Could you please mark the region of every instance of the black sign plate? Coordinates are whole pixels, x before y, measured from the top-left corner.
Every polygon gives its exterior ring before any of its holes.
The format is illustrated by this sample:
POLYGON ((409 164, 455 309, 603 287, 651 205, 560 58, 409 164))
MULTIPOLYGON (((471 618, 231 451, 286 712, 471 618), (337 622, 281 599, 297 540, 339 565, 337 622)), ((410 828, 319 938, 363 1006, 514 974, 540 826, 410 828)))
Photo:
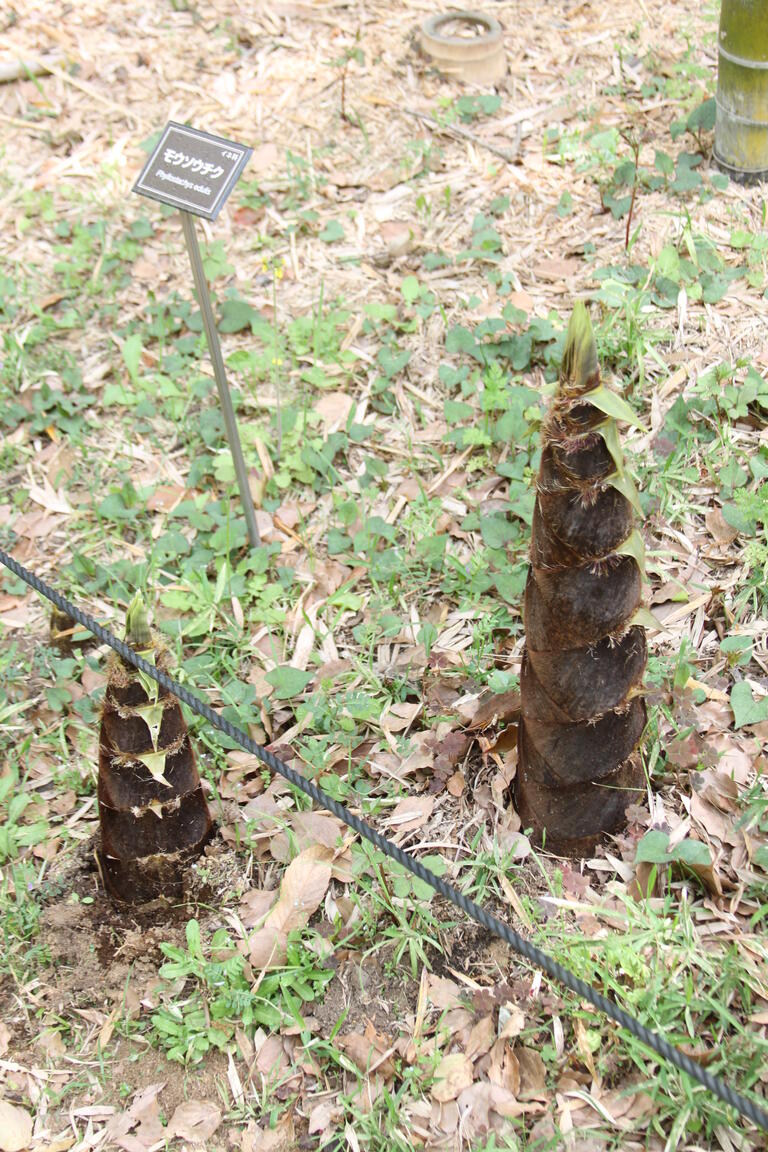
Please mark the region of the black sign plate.
POLYGON ((170 121, 166 126, 156 147, 146 163, 132 190, 137 193, 210 220, 215 220, 237 181, 252 153, 252 149, 217 136, 170 121))

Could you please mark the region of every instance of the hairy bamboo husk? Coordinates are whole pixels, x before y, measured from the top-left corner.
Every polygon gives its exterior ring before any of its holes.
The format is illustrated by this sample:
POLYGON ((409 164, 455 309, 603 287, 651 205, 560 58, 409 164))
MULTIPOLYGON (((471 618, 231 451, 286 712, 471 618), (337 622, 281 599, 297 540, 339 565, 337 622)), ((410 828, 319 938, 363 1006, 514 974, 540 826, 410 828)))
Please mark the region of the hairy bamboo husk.
MULTIPOLYGON (((106 888, 117 899, 137 905, 162 896, 175 902, 183 897, 185 866, 200 854, 212 831, 212 822, 200 782, 193 749, 178 699, 116 656, 111 658, 101 722, 98 794, 101 835, 99 861, 106 888)), ((128 609, 126 639, 146 659, 167 671, 169 663, 166 647, 149 626, 143 601, 139 595, 128 609)))
POLYGON ((590 850, 602 834, 616 831, 624 824, 625 812, 645 780, 637 749, 647 718, 641 687, 647 656, 641 604, 644 556, 641 539, 634 527, 633 505, 637 499, 631 479, 625 471, 614 416, 633 416, 623 401, 600 385, 595 341, 586 307, 577 303, 569 325, 558 393, 544 427, 542 455, 532 527, 531 561, 524 601, 526 641, 521 674, 522 715, 519 732, 519 763, 515 786, 516 802, 523 821, 548 847, 567 854, 590 850))

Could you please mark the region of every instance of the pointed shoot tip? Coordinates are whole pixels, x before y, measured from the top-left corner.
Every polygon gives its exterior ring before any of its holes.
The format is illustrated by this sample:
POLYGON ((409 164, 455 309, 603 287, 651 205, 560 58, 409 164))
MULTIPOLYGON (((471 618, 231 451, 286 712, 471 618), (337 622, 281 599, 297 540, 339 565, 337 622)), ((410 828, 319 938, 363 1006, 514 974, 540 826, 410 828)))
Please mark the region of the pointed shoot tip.
POLYGON ((151 647, 152 637, 149 624, 147 608, 141 592, 137 592, 126 611, 126 632, 125 636, 126 642, 139 649, 151 647))
POLYGON ((580 301, 575 304, 568 327, 562 364, 561 376, 564 383, 578 390, 594 387, 597 383, 598 366, 596 345, 589 313, 585 304, 580 301))

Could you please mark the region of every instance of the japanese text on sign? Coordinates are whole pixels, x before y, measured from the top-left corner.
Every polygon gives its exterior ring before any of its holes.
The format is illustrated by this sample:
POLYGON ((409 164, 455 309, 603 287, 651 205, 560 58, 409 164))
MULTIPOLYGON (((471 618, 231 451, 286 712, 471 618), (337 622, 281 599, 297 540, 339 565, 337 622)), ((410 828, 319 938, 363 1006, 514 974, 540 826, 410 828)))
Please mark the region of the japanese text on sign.
POLYGON ((163 157, 164 162, 169 165, 180 166, 204 177, 209 175, 214 181, 224 173, 224 168, 188 155, 182 152, 178 152, 166 147, 163 157))
POLYGON ((251 154, 251 149, 198 130, 170 122, 166 127, 132 190, 141 194, 212 220, 217 216, 251 154))

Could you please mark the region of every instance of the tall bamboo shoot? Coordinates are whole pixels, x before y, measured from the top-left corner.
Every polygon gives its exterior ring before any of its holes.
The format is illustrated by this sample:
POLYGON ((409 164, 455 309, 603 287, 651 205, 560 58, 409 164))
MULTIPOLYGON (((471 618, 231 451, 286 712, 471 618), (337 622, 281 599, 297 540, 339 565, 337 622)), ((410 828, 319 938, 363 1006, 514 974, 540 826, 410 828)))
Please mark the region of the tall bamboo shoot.
POLYGON ((643 546, 632 515, 637 496, 623 461, 615 419, 634 416, 624 401, 600 385, 595 340, 586 307, 577 303, 569 325, 558 393, 544 427, 542 455, 532 527, 531 561, 524 601, 526 640, 521 677, 522 717, 519 732, 519 764, 515 788, 517 805, 524 822, 552 848, 569 854, 589 850, 603 833, 616 831, 624 821, 626 808, 643 784, 643 772, 636 750, 647 719, 641 686, 647 658, 644 626, 634 620, 641 607, 643 546))

